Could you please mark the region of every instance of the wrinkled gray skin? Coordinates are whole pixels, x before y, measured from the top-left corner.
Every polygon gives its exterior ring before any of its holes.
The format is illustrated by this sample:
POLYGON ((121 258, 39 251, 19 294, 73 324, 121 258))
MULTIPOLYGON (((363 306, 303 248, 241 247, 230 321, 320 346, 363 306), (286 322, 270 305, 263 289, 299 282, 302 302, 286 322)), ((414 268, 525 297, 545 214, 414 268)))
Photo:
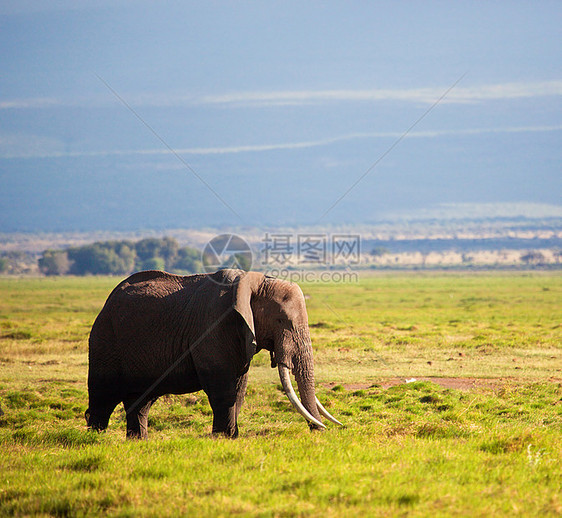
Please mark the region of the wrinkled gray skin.
POLYGON ((237 418, 244 400, 249 365, 254 354, 262 348, 272 353, 272 365, 281 364, 292 370, 297 382, 302 403, 314 418, 321 420, 315 401, 313 358, 304 295, 296 284, 267 277, 259 273, 236 270, 222 270, 212 274, 181 276, 155 271, 138 272, 120 283, 111 293, 91 330, 89 346, 89 406, 86 417, 89 428, 104 430, 115 407, 122 401, 127 414, 127 438, 147 438, 147 414, 155 400, 165 394, 181 394, 204 390, 208 396, 213 413, 213 432, 235 438, 238 434, 237 418))

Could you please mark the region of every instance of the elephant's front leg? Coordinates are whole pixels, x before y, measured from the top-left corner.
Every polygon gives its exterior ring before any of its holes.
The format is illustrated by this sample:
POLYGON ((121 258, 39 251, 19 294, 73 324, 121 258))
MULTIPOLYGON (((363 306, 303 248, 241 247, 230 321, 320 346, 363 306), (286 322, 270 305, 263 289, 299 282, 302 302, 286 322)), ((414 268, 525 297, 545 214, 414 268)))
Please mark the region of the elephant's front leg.
POLYGON ((237 417, 244 398, 247 382, 247 373, 242 376, 233 380, 211 383, 206 390, 213 413, 213 421, 212 434, 222 434, 231 438, 236 438, 238 434, 237 417))

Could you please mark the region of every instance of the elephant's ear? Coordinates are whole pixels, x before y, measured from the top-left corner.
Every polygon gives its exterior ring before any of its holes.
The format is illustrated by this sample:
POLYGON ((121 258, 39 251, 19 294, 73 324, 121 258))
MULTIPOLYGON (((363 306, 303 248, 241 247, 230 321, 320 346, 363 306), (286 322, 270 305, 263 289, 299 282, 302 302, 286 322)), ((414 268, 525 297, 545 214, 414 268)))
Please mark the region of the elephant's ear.
POLYGON ((259 285, 263 279, 263 275, 257 272, 245 272, 238 277, 234 284, 233 297, 233 307, 242 318, 243 322, 243 327, 241 335, 247 355, 248 362, 256 352, 256 337, 254 319, 251 304, 252 293, 255 293, 259 285))

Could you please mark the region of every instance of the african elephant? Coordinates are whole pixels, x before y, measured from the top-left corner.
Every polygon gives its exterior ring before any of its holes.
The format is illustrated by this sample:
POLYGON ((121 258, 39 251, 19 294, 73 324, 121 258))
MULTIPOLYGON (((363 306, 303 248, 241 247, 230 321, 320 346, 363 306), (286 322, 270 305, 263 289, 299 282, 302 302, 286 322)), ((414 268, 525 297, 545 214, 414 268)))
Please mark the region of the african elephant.
POLYGON ((234 438, 238 435, 237 419, 245 396, 249 365, 254 354, 261 349, 270 350, 272 367, 277 366, 282 385, 292 403, 308 421, 311 429, 324 429, 320 415, 336 423, 341 424, 326 411, 315 396, 313 356, 304 297, 298 285, 266 276, 260 273, 225 269, 212 274, 180 276, 158 271, 139 272, 124 280, 113 290, 93 325, 89 341, 89 371, 88 375, 89 405, 86 415, 87 426, 100 431, 107 427, 111 413, 121 401, 125 406, 128 438, 147 438, 147 413, 156 399, 165 394, 181 394, 204 390, 208 396, 213 413, 212 432, 234 438), (302 400, 297 399, 289 377, 289 370, 294 373, 302 400))

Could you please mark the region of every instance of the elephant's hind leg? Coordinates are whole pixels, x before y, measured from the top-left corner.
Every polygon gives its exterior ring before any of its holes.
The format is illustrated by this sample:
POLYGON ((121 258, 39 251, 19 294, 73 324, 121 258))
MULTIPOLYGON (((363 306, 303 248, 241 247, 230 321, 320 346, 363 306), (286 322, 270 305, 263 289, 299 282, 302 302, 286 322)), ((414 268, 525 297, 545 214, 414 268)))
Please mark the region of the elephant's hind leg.
POLYGON ((151 407, 157 398, 145 399, 139 396, 131 395, 124 399, 123 403, 126 413, 126 418, 127 428, 126 437, 129 439, 147 439, 148 437, 147 429, 148 423, 148 414, 151 407))
POLYGON ((248 378, 248 374, 247 372, 239 378, 237 382, 236 391, 236 410, 235 417, 237 421, 241 408, 244 402, 247 386, 248 378))

